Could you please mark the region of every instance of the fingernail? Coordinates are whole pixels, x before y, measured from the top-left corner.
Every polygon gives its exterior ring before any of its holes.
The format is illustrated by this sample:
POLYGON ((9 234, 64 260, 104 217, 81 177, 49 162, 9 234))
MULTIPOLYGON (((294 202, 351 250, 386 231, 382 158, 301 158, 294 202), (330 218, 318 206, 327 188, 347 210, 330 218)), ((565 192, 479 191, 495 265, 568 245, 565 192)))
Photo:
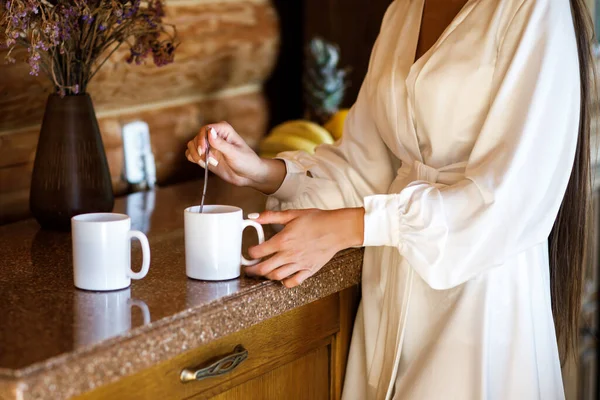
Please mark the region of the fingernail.
POLYGON ((255 220, 259 218, 260 214, 258 213, 252 213, 248 215, 248 218, 252 220, 255 220))
POLYGON ((210 129, 210 134, 213 139, 216 139, 217 138, 217 134, 216 130, 212 127, 210 129))
POLYGON ((209 156, 208 161, 208 163, 214 167, 217 167, 219 163, 216 159, 211 156, 209 156))
POLYGON ((206 164, 205 164, 204 160, 199 160, 198 162, 198 166, 199 164, 202 168, 206 168, 206 164))
POLYGON ((198 146, 197 150, 199 155, 202 155, 204 151, 205 150, 201 147, 203 146, 198 146))

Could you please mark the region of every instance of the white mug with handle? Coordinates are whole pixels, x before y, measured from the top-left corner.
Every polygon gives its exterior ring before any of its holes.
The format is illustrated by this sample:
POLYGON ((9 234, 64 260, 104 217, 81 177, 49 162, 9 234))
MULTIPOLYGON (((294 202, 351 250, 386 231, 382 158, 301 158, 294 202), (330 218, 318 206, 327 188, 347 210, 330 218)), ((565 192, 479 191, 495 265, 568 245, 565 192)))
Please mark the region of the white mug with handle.
POLYGON ((248 260, 242 256, 242 234, 245 228, 250 227, 254 228, 257 232, 259 244, 264 242, 265 238, 262 226, 254 221, 243 219, 242 209, 233 206, 217 205, 204 205, 203 213, 199 213, 200 206, 194 206, 184 210, 186 273, 188 277, 199 280, 214 281, 228 280, 238 278, 241 274, 241 266, 251 266, 257 264, 261 260, 248 260))
POLYGON ((150 265, 150 249, 148 240, 145 234, 139 231, 131 230, 131 219, 126 214, 104 213, 93 213, 74 216, 71 220, 74 276, 74 283, 77 288, 94 291, 107 291, 123 289, 129 287, 132 279, 142 279, 147 275, 150 265), (142 266, 139 272, 133 271, 131 267, 131 238, 137 238, 141 243, 143 258, 142 266))

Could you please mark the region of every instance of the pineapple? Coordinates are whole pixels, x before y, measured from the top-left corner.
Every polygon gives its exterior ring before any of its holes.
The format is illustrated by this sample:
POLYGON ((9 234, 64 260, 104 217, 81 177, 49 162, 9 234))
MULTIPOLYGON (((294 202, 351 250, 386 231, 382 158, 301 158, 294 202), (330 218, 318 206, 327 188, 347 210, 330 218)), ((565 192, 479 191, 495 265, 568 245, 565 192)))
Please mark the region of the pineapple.
POLYGON ((306 48, 306 63, 304 71, 303 84, 304 96, 306 104, 306 108, 307 118, 321 125, 330 120, 332 116, 338 112, 345 95, 345 91, 348 86, 346 78, 349 68, 338 68, 339 58, 339 48, 335 44, 330 43, 319 37, 316 37, 310 41, 306 48))
POLYGON ((302 150, 312 154, 320 144, 332 144, 342 136, 344 123, 349 110, 339 110, 347 88, 346 77, 348 70, 338 68, 339 56, 339 48, 335 45, 317 37, 312 40, 306 47, 306 62, 304 70, 303 83, 304 98, 306 105, 306 114, 304 120, 288 121, 273 128, 268 136, 261 142, 260 149, 261 157, 272 158, 281 152, 287 151, 302 150))

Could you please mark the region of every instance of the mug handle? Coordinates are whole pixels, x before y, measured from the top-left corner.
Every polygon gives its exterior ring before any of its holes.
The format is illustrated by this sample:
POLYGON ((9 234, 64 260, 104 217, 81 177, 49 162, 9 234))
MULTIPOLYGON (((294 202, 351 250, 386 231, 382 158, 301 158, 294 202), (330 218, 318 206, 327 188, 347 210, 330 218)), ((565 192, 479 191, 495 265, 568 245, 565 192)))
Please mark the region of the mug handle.
POLYGON ((137 307, 141 310, 143 317, 143 325, 149 324, 151 321, 150 311, 149 308, 145 302, 141 300, 137 300, 133 299, 129 298, 131 299, 128 299, 128 304, 130 308, 130 311, 133 307, 137 307))
MULTIPOLYGON (((265 239, 263 227, 258 223, 254 221, 250 220, 242 220, 242 230, 244 230, 248 227, 252 227, 256 230, 258 237, 259 244, 264 243, 265 239)), ((246 259, 242 254, 241 261, 243 266, 252 266, 258 264, 262 259, 250 260, 246 259)))
POLYGON ((139 272, 135 272, 130 268, 128 272, 129 277, 133 279, 140 279, 144 278, 147 274, 149 270, 150 262, 150 249, 148 240, 145 234, 139 231, 132 230, 128 232, 128 237, 130 241, 133 237, 134 238, 138 239, 141 245, 142 249, 143 260, 141 269, 139 272))

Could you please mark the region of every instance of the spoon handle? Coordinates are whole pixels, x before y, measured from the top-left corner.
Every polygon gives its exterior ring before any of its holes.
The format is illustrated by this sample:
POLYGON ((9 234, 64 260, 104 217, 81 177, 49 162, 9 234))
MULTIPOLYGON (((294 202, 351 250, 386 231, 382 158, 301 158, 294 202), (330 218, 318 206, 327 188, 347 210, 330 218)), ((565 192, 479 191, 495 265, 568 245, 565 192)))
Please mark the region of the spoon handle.
POLYGON ((201 201, 200 209, 200 213, 203 213, 203 208, 204 206, 207 189, 208 179, 208 171, 209 173, 208 165, 208 161, 210 149, 210 147, 208 135, 208 129, 206 129, 206 141, 205 139, 206 145, 205 160, 206 160, 205 164, 204 181, 203 191, 201 201))

